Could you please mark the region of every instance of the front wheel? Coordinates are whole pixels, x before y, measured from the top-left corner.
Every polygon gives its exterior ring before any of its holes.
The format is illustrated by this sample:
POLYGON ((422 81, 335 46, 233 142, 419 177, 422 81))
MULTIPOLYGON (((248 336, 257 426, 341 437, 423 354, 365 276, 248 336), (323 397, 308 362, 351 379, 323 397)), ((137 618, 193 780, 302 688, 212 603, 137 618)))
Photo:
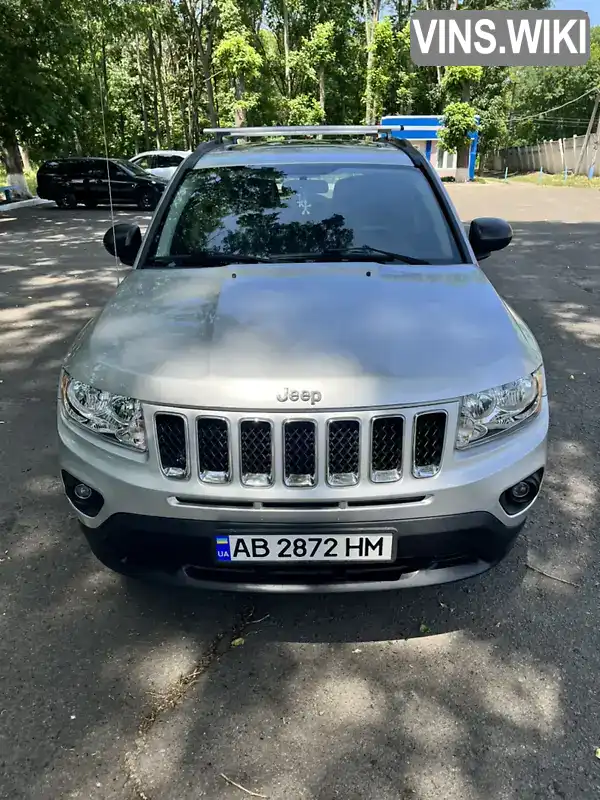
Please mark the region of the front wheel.
POLYGON ((58 207, 64 209, 75 209, 77 206, 77 202, 76 198, 74 194, 70 192, 64 192, 56 198, 55 202, 58 207))
POLYGON ((98 201, 91 199, 89 199, 85 201, 85 207, 89 209, 96 209, 98 205, 98 201))
POLYGON ((137 205, 140 210, 145 211, 150 211, 155 209, 157 203, 157 199, 155 193, 151 190, 144 190, 139 196, 137 205))

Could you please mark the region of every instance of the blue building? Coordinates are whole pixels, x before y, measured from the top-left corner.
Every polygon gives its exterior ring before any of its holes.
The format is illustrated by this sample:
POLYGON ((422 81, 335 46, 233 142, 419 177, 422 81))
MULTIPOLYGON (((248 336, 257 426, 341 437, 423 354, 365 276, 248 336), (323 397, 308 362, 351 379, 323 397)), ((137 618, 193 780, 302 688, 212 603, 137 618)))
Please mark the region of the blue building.
MULTIPOLYGON (((397 131, 391 134, 395 137, 408 139, 422 152, 433 165, 442 177, 456 177, 457 168, 456 163, 457 158, 456 153, 450 153, 442 149, 438 142, 438 133, 443 127, 443 117, 434 115, 430 116, 398 115, 382 117, 381 125, 404 125, 404 131, 397 131)), ((473 180, 475 176, 475 169, 478 141, 478 131, 470 135, 471 142, 468 171, 468 179, 473 180)), ((478 123, 480 118, 476 117, 478 123)))

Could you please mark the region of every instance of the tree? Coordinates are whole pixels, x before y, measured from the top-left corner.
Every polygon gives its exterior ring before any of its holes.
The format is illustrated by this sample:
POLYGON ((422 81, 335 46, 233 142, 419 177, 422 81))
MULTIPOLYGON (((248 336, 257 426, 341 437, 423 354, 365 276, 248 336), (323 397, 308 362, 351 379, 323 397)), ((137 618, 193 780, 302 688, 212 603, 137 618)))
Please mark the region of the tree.
POLYGON ((468 156, 468 138, 476 112, 481 118, 479 129, 481 155, 508 142, 521 143, 584 131, 594 98, 589 89, 600 84, 600 32, 593 28, 591 60, 583 67, 506 69, 495 67, 417 67, 410 59, 410 15, 417 9, 548 8, 548 0, 375 0, 252 0, 0 0, 0 152, 12 182, 26 195, 21 149, 29 151, 33 159, 74 154, 128 156, 154 145, 193 148, 204 138, 203 128, 220 124, 253 125, 377 122, 384 114, 404 113, 445 115, 448 127, 441 137, 446 148, 457 148, 459 163, 464 172, 468 156), (554 106, 565 106, 555 113, 544 113, 554 106))
POLYGON ((476 110, 471 103, 471 97, 473 86, 479 84, 483 75, 483 68, 476 66, 466 67, 447 67, 444 73, 441 85, 446 97, 452 101, 445 108, 443 114, 445 127, 441 132, 441 143, 445 150, 457 153, 457 163, 456 180, 462 182, 468 179, 470 140, 469 135, 477 129, 476 110))

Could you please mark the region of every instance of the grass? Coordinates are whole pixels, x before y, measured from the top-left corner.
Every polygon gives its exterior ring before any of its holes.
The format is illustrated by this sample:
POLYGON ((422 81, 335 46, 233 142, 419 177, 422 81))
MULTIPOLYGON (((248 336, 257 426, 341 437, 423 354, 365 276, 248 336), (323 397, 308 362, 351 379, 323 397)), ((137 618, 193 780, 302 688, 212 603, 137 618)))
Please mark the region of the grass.
MULTIPOLYGON (((578 175, 571 174, 567 175, 566 180, 563 174, 550 174, 534 172, 523 174, 513 174, 508 176, 508 182, 521 182, 544 186, 589 188, 600 189, 600 177, 594 177, 590 179, 585 175, 578 174, 578 175)), ((504 179, 497 176, 486 176, 486 182, 499 182, 504 183, 504 179)))
MULTIPOLYGON (((31 193, 35 196, 37 191, 37 182, 36 178, 37 168, 35 168, 25 172, 25 176, 27 184, 31 193)), ((7 174, 3 167, 0 166, 0 185, 8 185, 7 174)))

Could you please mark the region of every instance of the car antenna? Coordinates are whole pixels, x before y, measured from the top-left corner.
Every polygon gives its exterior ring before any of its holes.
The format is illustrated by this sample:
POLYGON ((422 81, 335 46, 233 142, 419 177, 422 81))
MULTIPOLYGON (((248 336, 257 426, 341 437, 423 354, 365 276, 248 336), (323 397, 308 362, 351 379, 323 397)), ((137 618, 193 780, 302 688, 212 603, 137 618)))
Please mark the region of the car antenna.
POLYGON ((100 93, 101 112, 106 166, 108 185, 110 214, 111 220, 111 227, 113 235, 113 247, 115 255, 115 263, 117 287, 120 285, 120 273, 119 260, 117 254, 115 227, 115 219, 113 203, 108 146, 106 129, 105 108, 105 98, 102 83, 100 76, 100 72, 98 70, 98 78, 100 93))

